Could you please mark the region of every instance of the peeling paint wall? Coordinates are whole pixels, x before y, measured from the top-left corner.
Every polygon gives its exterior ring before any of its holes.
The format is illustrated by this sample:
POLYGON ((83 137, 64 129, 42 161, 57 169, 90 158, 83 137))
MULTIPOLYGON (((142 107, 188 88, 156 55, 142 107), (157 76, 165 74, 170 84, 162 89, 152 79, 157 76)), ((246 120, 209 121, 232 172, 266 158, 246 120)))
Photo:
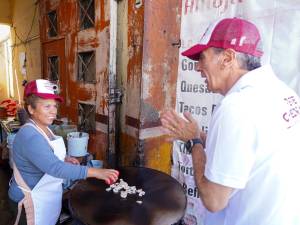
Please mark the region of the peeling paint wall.
MULTIPOLYGON (((123 0, 118 3, 117 16, 117 60, 116 58, 117 66, 116 70, 117 76, 117 86, 122 88, 123 96, 123 101, 121 107, 121 111, 119 117, 119 123, 121 124, 125 124, 125 122, 126 108, 122 106, 127 104, 126 103, 127 95, 128 90, 126 86, 127 82, 127 68, 129 59, 128 38, 128 0, 123 0)), ((123 126, 119 128, 123 134, 124 132, 125 127, 123 126)))
MULTIPOLYGON (((178 62, 178 47, 180 28, 181 0, 159 0, 151 1, 129 0, 118 1, 117 54, 117 84, 123 91, 123 100, 116 112, 119 125, 119 161, 121 165, 133 165, 151 167, 169 173, 171 165, 171 152, 172 144, 166 141, 160 130, 159 111, 167 107, 175 107, 176 85, 178 62)), ((40 23, 40 31, 38 25, 37 20, 33 20, 33 27, 30 29, 34 13, 35 5, 33 0, 26 1, 14 0, 12 15, 12 20, 21 41, 14 35, 15 44, 14 49, 14 68, 19 68, 19 53, 26 51, 27 59, 27 77, 22 76, 19 70, 17 72, 19 84, 25 78, 30 80, 42 77, 48 78, 49 72, 48 57, 59 56, 59 66, 61 94, 66 100, 60 109, 61 116, 67 116, 72 123, 78 123, 78 103, 87 103, 96 106, 96 131, 90 133, 89 146, 89 151, 95 154, 98 159, 106 160, 108 145, 108 100, 109 63, 110 15, 110 2, 105 0, 95 0, 95 27, 80 31, 79 22, 79 9, 76 0, 47 0, 39 1, 40 14, 37 9, 36 15, 40 23), (96 83, 77 82, 78 58, 78 52, 95 51, 96 73, 96 83), (48 34, 49 28, 48 13, 57 10, 58 26, 58 33, 56 37, 49 38, 48 34), (28 42, 22 43, 26 38, 31 29, 28 42), (42 50, 40 55, 40 45, 42 50)))
MULTIPOLYGON (((178 59, 178 49, 176 45, 179 39, 180 13, 181 0, 166 0, 146 1, 124 0, 118 2, 117 53, 117 82, 124 94, 122 103, 120 107, 120 115, 117 119, 120 124, 119 137, 119 161, 121 165, 134 165, 151 167, 166 172, 170 172, 171 154, 171 144, 166 142, 160 131, 159 111, 166 107, 175 107, 175 99, 178 59)), ((95 27, 80 31, 78 21, 78 8, 76 0, 45 0, 41 5, 41 15, 40 19, 43 55, 43 76, 47 78, 49 69, 47 63, 48 57, 56 54, 61 57, 63 62, 60 81, 62 94, 66 100, 61 110, 62 115, 67 115, 74 123, 78 122, 78 103, 87 103, 96 105, 96 133, 90 133, 89 150, 97 155, 97 159, 107 159, 108 102, 109 60, 110 11, 109 1, 101 0, 95 0, 96 18, 95 27), (95 84, 82 83, 77 81, 78 52, 84 52, 94 50, 96 59, 96 80, 95 84), (57 9, 59 34, 56 38, 49 38, 47 34, 48 30, 47 13, 57 9)), ((119 113, 119 108, 115 113, 119 113)))
MULTIPOLYGON (((126 165, 136 165, 154 168, 169 173, 171 165, 171 150, 172 144, 167 142, 160 130, 159 111, 167 107, 175 107, 176 86, 178 63, 178 47, 180 28, 181 1, 167 0, 145 1, 140 1, 128 0, 128 51, 127 55, 119 55, 122 69, 127 62, 127 74, 122 84, 126 92, 126 97, 122 106, 121 123, 122 130, 121 139, 121 162, 126 165), (136 6, 138 2, 144 4, 136 6)), ((124 74, 124 69, 119 70, 124 74)), ((122 24, 122 27, 126 27, 126 24, 122 24)))
POLYGON ((180 9, 181 1, 167 0, 162 0, 158 1, 145 1, 145 21, 144 26, 143 57, 141 93, 141 100, 142 104, 140 116, 141 128, 139 139, 145 139, 145 148, 144 146, 145 161, 147 166, 156 168, 166 172, 170 172, 171 164, 171 144, 165 140, 160 131, 159 111, 167 107, 174 108, 176 97, 176 85, 178 66, 178 45, 180 37, 180 17, 181 11, 180 9))
POLYGON ((94 27, 83 30, 80 30, 80 23, 79 6, 77 0, 66 0, 62 1, 56 0, 45 0, 41 5, 41 15, 40 19, 42 38, 43 77, 48 77, 49 73, 48 57, 56 55, 60 57, 60 83, 62 96, 65 98, 65 104, 61 106, 61 116, 67 116, 71 122, 77 124, 79 117, 78 103, 94 105, 96 110, 95 120, 96 120, 96 132, 89 132, 89 152, 94 153, 97 159, 106 160, 107 144, 108 105, 107 99, 108 93, 109 57, 109 46, 110 10, 109 1, 103 0, 95 0, 95 22, 94 27), (90 83, 78 81, 78 53, 86 52, 89 51, 95 51, 96 79, 95 83, 90 83), (50 38, 48 35, 49 26, 48 21, 48 13, 56 9, 58 21, 58 36, 50 38))
POLYGON ((136 7, 136 0, 125 0, 118 3, 118 37, 117 50, 118 48, 117 57, 117 77, 120 85, 124 92, 121 108, 120 123, 120 143, 119 156, 121 165, 135 165, 139 164, 139 146, 140 144, 138 138, 139 128, 139 124, 138 120, 140 112, 140 100, 142 59, 143 43, 144 11, 144 6, 136 7))
POLYGON ((127 38, 128 58, 129 60, 127 68, 127 79, 126 83, 127 97, 126 101, 127 107, 126 116, 133 118, 139 118, 140 109, 140 92, 141 88, 142 66, 143 43, 144 21, 144 5, 137 8, 135 5, 136 0, 129 0, 128 3, 128 34, 127 38))

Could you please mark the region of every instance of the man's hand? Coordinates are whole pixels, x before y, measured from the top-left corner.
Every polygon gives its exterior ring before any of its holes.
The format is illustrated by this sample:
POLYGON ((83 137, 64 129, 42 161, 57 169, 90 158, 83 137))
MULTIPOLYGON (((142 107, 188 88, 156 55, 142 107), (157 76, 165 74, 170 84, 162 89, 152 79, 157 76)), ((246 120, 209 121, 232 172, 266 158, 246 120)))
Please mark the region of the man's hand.
MULTIPOLYGON (((196 138, 200 138, 200 133, 201 133, 196 120, 195 120, 189 112, 184 112, 184 118, 183 118, 173 110, 166 110, 162 112, 160 118, 164 132, 168 135, 174 139, 178 139, 183 141, 185 142, 191 139, 196 138)), ((204 141, 206 140, 201 139, 204 141)), ((202 138, 202 133, 201 136, 202 138)))

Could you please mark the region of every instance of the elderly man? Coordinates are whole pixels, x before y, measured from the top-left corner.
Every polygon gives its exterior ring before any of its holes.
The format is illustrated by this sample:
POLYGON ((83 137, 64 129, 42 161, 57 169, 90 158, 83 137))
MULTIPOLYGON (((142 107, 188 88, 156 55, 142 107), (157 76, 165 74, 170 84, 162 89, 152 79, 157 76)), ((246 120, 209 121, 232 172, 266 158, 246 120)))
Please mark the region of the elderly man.
POLYGON ((300 225, 300 211, 298 205, 300 201, 300 181, 298 171, 300 171, 300 141, 300 105, 298 95, 275 76, 270 66, 261 66, 260 59, 263 53, 261 47, 261 40, 259 32, 255 25, 248 21, 238 18, 226 18, 208 28, 202 38, 200 43, 183 52, 182 55, 199 62, 197 69, 206 80, 208 88, 213 92, 222 94, 224 97, 213 113, 207 136, 198 128, 197 123, 188 112, 183 113, 185 118, 180 117, 174 110, 166 110, 161 115, 161 121, 164 128, 169 135, 176 139, 180 139, 186 142, 186 147, 192 149, 192 154, 195 178, 202 202, 208 210, 205 220, 205 225, 300 225))

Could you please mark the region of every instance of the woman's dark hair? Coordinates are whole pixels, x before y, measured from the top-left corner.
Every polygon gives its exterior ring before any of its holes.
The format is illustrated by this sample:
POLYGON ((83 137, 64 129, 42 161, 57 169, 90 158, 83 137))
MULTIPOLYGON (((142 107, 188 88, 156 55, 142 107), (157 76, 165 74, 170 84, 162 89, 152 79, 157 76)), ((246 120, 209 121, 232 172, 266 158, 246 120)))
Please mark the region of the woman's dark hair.
POLYGON ((25 98, 25 103, 24 107, 29 117, 31 117, 31 114, 29 113, 28 106, 31 106, 34 110, 36 107, 36 105, 37 101, 41 99, 41 98, 33 94, 31 94, 25 98))
MULTIPOLYGON (((241 69, 246 69, 244 70, 250 71, 255 69, 261 67, 261 58, 259 57, 254 56, 250 55, 244 53, 236 52, 237 58, 239 62, 241 69)), ((224 49, 220 48, 213 48, 214 52, 217 54, 218 54, 224 51, 224 49)))

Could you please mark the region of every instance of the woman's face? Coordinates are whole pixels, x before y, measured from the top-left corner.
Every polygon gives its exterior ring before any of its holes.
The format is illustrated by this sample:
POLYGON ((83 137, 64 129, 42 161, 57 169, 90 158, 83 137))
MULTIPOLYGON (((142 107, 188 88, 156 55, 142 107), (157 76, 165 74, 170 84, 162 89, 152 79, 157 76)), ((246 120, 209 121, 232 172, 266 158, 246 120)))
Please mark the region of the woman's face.
POLYGON ((39 125, 44 127, 47 126, 51 125, 54 119, 56 119, 57 113, 57 102, 53 99, 38 99, 35 105, 37 106, 34 108, 29 105, 28 108, 29 113, 31 114, 31 118, 39 125))

